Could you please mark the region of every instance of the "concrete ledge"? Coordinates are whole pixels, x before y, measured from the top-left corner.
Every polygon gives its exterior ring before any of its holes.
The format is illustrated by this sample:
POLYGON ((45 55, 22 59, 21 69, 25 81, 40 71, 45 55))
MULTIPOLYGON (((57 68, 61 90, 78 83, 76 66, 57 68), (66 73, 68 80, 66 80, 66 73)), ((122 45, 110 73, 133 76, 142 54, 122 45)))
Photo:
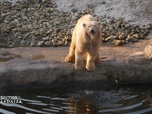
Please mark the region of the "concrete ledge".
POLYGON ((28 47, 27 48, 23 47, 8 49, 1 49, 0 54, 0 88, 6 89, 30 88, 58 86, 62 86, 67 82, 73 84, 79 84, 79 82, 87 84, 91 84, 93 83, 97 85, 101 82, 101 85, 106 85, 104 84, 112 85, 116 83, 118 84, 139 83, 152 83, 152 61, 145 58, 143 52, 144 48, 148 45, 151 39, 134 44, 130 44, 122 47, 116 47, 112 45, 107 44, 103 44, 100 49, 101 59, 103 61, 101 66, 97 67, 95 72, 88 72, 87 70, 77 71, 74 68, 73 64, 64 62, 65 57, 68 53, 69 47, 34 48, 28 47))

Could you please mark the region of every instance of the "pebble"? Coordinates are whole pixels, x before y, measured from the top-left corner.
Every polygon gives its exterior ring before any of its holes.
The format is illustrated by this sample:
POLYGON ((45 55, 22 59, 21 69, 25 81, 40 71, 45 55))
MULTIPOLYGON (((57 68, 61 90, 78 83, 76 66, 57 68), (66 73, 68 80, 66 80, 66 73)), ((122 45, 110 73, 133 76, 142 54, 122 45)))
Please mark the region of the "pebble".
POLYGON ((39 46, 37 47, 42 47, 44 43, 44 41, 39 41, 37 45, 39 46))
POLYGON ((44 46, 47 47, 53 46, 52 45, 51 41, 46 41, 45 43, 44 41, 44 46))
POLYGON ((117 46, 121 46, 125 44, 126 43, 125 40, 116 40, 116 39, 112 42, 117 46))
POLYGON ((24 40, 22 40, 20 44, 22 45, 20 46, 25 46, 26 45, 26 41, 24 40))

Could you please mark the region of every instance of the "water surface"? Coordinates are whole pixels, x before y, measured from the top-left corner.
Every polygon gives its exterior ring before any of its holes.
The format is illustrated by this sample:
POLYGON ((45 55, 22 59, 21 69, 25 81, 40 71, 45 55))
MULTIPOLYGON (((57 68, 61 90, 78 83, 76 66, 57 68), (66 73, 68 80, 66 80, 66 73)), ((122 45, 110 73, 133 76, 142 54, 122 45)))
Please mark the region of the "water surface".
POLYGON ((11 91, 3 93, 3 95, 14 95, 22 97, 20 98, 22 102, 22 103, 15 104, 11 103, 0 103, 1 107, 0 111, 1 113, 12 114, 16 113, 19 114, 33 114, 37 113, 42 114, 152 114, 152 95, 151 84, 147 85, 128 86, 122 87, 115 87, 108 89, 104 89, 99 87, 97 88, 85 88, 73 89, 63 88, 45 89, 25 90, 15 91, 11 91))

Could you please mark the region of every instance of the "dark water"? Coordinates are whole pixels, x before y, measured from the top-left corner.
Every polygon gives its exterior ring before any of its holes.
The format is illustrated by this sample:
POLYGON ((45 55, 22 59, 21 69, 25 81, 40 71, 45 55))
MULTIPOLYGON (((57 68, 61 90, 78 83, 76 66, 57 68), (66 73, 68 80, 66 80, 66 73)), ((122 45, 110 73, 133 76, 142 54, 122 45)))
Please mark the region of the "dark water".
POLYGON ((15 91, 11 91, 3 93, 1 94, 4 95, 20 96, 21 98, 22 103, 15 104, 11 103, 2 103, 0 104, 1 110, 0 108, 0 113, 11 114, 17 113, 18 114, 33 114, 37 113, 42 114, 152 114, 152 88, 151 90, 152 85, 151 84, 147 85, 142 85, 119 87, 113 87, 109 89, 100 89, 100 87, 96 88, 85 88, 73 89, 63 88, 45 89, 25 90, 15 91))

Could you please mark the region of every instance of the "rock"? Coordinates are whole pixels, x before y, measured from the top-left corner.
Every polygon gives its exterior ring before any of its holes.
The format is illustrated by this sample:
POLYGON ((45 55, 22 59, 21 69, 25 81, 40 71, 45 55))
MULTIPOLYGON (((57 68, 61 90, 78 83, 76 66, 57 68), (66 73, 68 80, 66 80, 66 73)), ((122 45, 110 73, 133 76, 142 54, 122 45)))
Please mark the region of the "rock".
POLYGON ((49 37, 43 37, 42 40, 44 41, 48 41, 49 39, 49 37))
POLYGON ((39 41, 37 45, 39 46, 37 47, 42 47, 44 43, 44 41, 39 41))
POLYGON ((53 47, 58 47, 59 45, 57 43, 53 43, 53 47))
POLYGON ((68 41, 65 41, 64 44, 66 47, 68 45, 68 41))
POLYGON ((135 36, 131 36, 131 40, 133 43, 138 42, 138 40, 135 36))
POLYGON ((36 46, 36 42, 35 41, 31 41, 30 45, 31 47, 35 47, 36 46))
POLYGON ((23 46, 26 46, 26 41, 24 40, 22 40, 20 44, 23 46))
POLYGON ((149 30, 151 30, 152 29, 152 25, 150 24, 148 24, 147 26, 146 24, 146 28, 149 30))
POLYGON ((45 47, 51 47, 52 45, 51 41, 45 41, 44 44, 45 47))
POLYGON ((117 46, 121 46, 125 44, 126 43, 125 40, 116 40, 116 39, 112 42, 117 46))
POLYGON ((10 47, 8 48, 13 48, 15 46, 12 44, 8 46, 10 47))
POLYGON ((152 59, 152 43, 148 45, 147 45, 145 49, 144 48, 144 53, 147 58, 152 59))
POLYGON ((133 37, 136 37, 134 38, 139 39, 139 34, 134 34, 133 37))
POLYGON ((107 2, 103 1, 100 0, 99 3, 102 4, 107 4, 105 3, 107 2))
POLYGON ((120 36, 119 34, 119 39, 121 40, 125 40, 126 38, 126 36, 123 32, 120 36))
POLYGON ((129 34, 126 39, 127 42, 131 41, 131 35, 129 34))
POLYGON ((77 13, 77 9, 76 8, 72 8, 71 11, 75 13, 76 11, 77 13))

